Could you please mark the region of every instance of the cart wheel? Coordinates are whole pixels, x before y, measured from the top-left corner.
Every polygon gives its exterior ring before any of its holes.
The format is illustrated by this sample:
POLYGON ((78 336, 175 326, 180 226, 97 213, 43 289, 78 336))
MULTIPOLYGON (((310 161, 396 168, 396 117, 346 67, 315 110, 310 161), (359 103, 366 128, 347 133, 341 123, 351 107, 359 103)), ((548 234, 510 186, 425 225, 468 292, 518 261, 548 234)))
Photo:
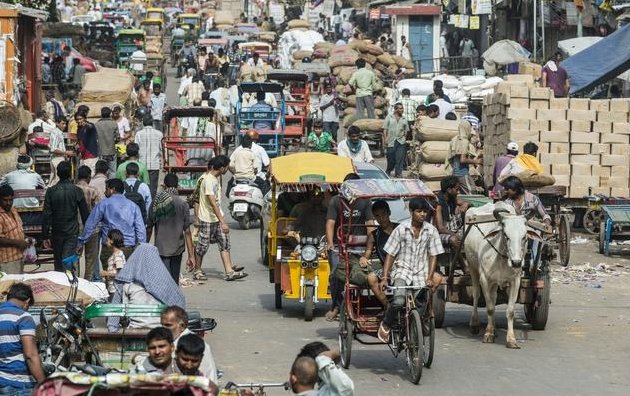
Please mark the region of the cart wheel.
POLYGON ((432 300, 434 319, 434 324, 435 328, 442 328, 445 317, 446 292, 445 288, 442 284, 436 291, 433 296, 432 300))
POLYGON ((544 287, 542 290, 538 290, 535 294, 535 298, 533 303, 524 305, 525 313, 526 318, 531 325, 533 330, 544 330, 548 319, 550 300, 550 291, 551 285, 549 272, 542 274, 540 272, 536 279, 544 281, 544 287))
POLYGON ((423 357, 424 367, 429 368, 431 367, 434 355, 435 335, 435 324, 434 319, 426 318, 423 323, 423 357))
POLYGON ((601 209, 588 209, 585 213, 583 217, 583 226, 585 230, 589 233, 593 235, 597 235, 600 229, 600 223, 603 221, 601 209))
POLYGON ((343 368, 348 369, 350 364, 351 356, 352 342, 354 337, 353 334, 353 324, 351 319, 346 313, 345 301, 342 307, 341 306, 339 317, 339 325, 338 338, 341 362, 343 368))
POLYGON ((305 288, 305 298, 304 317, 305 321, 309 322, 312 321, 315 306, 314 299, 314 289, 315 289, 313 285, 307 285, 305 288))
POLYGON ((558 233, 559 251, 560 261, 561 265, 565 267, 569 264, 571 249, 570 243, 571 239, 571 233, 569 220, 567 215, 561 215, 560 220, 558 233))
POLYGON ((278 283, 276 283, 275 286, 275 308, 278 309, 282 309, 282 294, 281 285, 278 283))
POLYGON ((409 372, 409 379, 414 384, 418 384, 422 375, 422 371, 424 364, 424 353, 422 332, 422 326, 420 316, 417 310, 412 310, 408 318, 408 330, 406 346, 407 363, 409 372))
POLYGON ((603 222, 601 222, 599 228, 599 253, 601 254, 605 254, 605 242, 606 238, 605 231, 605 226, 603 222))

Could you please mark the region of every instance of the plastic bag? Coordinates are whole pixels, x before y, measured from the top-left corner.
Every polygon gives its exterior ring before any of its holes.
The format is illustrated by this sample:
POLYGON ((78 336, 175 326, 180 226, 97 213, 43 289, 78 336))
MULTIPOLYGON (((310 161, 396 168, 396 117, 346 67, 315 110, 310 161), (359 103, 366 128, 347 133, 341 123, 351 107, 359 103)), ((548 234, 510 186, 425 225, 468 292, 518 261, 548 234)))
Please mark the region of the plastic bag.
POLYGON ((29 242, 29 246, 24 250, 23 255, 23 262, 26 264, 32 264, 36 263, 38 258, 34 240, 32 238, 28 238, 26 242, 29 242))

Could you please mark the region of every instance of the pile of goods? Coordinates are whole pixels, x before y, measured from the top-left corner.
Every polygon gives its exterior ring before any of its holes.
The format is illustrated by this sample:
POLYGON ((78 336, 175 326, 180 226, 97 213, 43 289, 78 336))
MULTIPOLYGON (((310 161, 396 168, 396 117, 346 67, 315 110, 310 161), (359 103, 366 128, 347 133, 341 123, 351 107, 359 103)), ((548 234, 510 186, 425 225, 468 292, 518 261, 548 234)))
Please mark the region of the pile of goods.
POLYGON ((629 122, 630 99, 593 100, 577 98, 556 98, 548 88, 535 87, 533 75, 509 75, 506 82, 499 84, 495 94, 484 97, 483 118, 485 139, 484 152, 486 184, 491 184, 492 165, 498 156, 504 154, 506 143, 516 141, 521 149, 529 140, 539 145, 539 159, 546 172, 554 177, 557 185, 569 186, 569 197, 580 198, 589 195, 589 187, 593 194, 601 193, 607 196, 629 196, 630 166, 630 126, 629 122))
POLYGON ((303 58, 312 57, 314 48, 317 43, 325 43, 323 36, 317 32, 300 26, 308 26, 308 22, 301 20, 293 20, 289 22, 289 26, 296 21, 300 22, 297 27, 291 28, 280 36, 277 47, 277 56, 280 61, 280 67, 284 69, 290 69, 294 63, 301 62, 303 58))
POLYGON ((217 29, 221 31, 225 31, 232 30, 236 21, 231 11, 227 10, 216 10, 214 17, 214 23, 217 29))
POLYGON ((98 72, 89 73, 85 73, 81 92, 78 99, 78 105, 85 105, 91 108, 87 118, 100 118, 100 109, 103 107, 110 107, 115 103, 121 104, 126 109, 131 109, 133 101, 131 95, 134 85, 135 77, 127 70, 123 69, 103 68, 99 68, 98 72))
POLYGON ((444 93, 450 97, 452 104, 461 103, 466 103, 469 98, 480 98, 493 93, 497 85, 504 80, 499 77, 492 77, 486 78, 482 76, 462 76, 458 77, 449 75, 439 75, 432 80, 426 79, 406 79, 399 81, 397 88, 399 92, 406 88, 410 90, 412 98, 421 103, 425 102, 427 96, 433 93, 433 80, 442 80, 444 93))

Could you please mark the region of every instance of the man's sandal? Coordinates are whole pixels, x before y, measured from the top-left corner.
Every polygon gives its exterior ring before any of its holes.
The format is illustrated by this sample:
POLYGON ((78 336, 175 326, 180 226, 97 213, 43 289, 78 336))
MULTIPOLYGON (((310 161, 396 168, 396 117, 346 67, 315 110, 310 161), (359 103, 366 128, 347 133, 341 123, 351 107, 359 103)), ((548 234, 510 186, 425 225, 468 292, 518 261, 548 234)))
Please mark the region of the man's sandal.
POLYGON ((227 281, 233 281, 244 278, 248 276, 248 274, 240 271, 233 271, 231 272, 226 274, 224 278, 227 281))
POLYGON ((204 274, 202 270, 199 269, 195 271, 193 275, 193 280, 200 281, 204 281, 208 279, 206 275, 204 274))

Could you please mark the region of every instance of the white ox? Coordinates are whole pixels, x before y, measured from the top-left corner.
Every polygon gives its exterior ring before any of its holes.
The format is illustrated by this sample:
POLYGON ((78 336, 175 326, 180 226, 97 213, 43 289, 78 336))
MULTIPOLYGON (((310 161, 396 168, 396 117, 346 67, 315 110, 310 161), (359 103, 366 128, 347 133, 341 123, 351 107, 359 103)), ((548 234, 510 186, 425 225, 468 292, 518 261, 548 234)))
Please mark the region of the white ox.
POLYGON ((484 294, 487 310, 488 322, 483 339, 483 343, 492 343, 495 339, 495 323, 494 316, 498 287, 504 288, 508 296, 508 305, 506 314, 508 323, 506 347, 519 349, 513 329, 514 308, 519 293, 522 263, 525 257, 528 233, 536 234, 532 231, 528 231, 525 216, 515 214, 514 208, 500 202, 496 204, 487 204, 481 207, 469 209, 466 214, 467 219, 475 215, 493 215, 497 221, 473 225, 465 239, 464 246, 465 255, 472 281, 473 291, 473 311, 470 321, 470 329, 473 334, 477 334, 480 329, 478 310, 478 302, 480 294, 480 285, 484 294))

